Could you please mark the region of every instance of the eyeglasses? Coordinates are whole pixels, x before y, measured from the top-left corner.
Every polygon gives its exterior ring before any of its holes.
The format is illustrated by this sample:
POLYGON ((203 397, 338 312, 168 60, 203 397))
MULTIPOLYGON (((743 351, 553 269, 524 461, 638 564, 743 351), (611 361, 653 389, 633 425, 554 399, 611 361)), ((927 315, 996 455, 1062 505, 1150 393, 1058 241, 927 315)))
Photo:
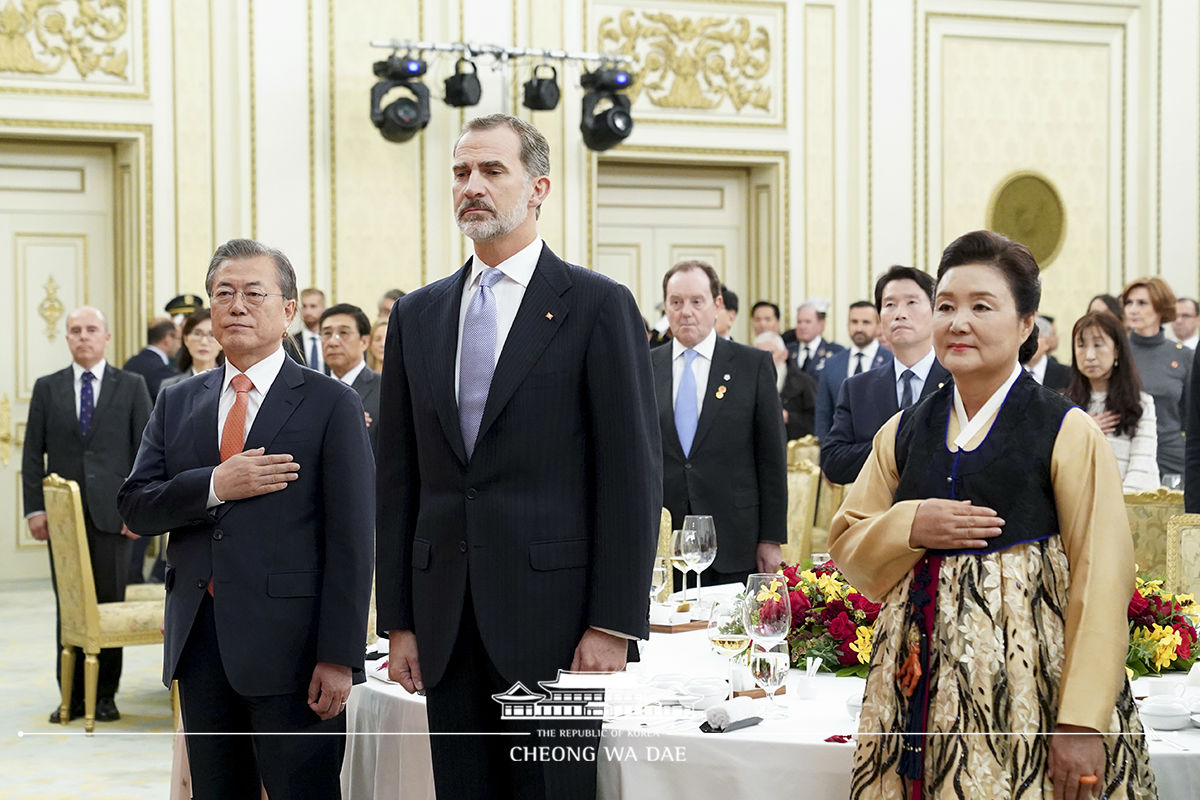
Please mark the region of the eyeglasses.
POLYGON ((328 341, 336 337, 343 340, 348 339, 361 338, 357 331, 328 329, 320 331, 319 338, 324 341, 328 341))
POLYGON ((213 305, 226 306, 232 305, 236 296, 240 294, 247 304, 255 307, 262 306, 266 299, 271 296, 283 297, 282 293, 268 293, 253 289, 244 291, 223 288, 217 290, 210 295, 213 305))
POLYGON ((193 337, 204 340, 215 340, 215 335, 210 331, 204 331, 194 330, 188 334, 189 337, 193 337))

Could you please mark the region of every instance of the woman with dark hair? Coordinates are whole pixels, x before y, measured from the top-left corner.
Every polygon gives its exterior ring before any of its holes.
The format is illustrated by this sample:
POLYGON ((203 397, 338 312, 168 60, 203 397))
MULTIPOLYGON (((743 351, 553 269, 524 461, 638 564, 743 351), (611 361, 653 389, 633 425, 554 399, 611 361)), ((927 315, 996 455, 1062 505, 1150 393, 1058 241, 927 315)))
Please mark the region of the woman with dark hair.
POLYGON ((1141 391, 1140 378, 1130 352, 1127 338, 1119 320, 1107 312, 1087 314, 1076 322, 1072 333, 1073 351, 1070 382, 1063 394, 1088 412, 1097 422, 1113 449, 1126 491, 1152 490, 1159 486, 1156 461, 1157 437, 1153 397, 1141 391))
POLYGON ((976 231, 949 244, 939 264, 933 327, 935 352, 954 380, 891 419, 875 436, 872 452, 831 525, 830 550, 837 565, 860 591, 883 605, 874 628, 872 652, 854 759, 851 798, 1085 797, 1091 795, 1149 799, 1157 796, 1144 738, 1123 667, 1128 643, 1126 612, 1134 577, 1133 552, 1116 460, 1095 422, 1061 395, 1040 385, 1019 366, 1019 350, 1036 345, 1034 319, 1041 291, 1038 266, 1027 248, 990 231, 976 231))
POLYGON ((1089 301, 1088 309, 1088 313, 1101 313, 1106 311, 1114 315, 1119 321, 1124 322, 1124 312, 1120 301, 1114 296, 1107 294, 1098 294, 1089 301))
POLYGON ((1182 488, 1185 456, 1183 421, 1186 416, 1186 391, 1189 384, 1194 351, 1177 342, 1166 339, 1162 323, 1174 321, 1176 313, 1176 297, 1167 282, 1158 276, 1135 279, 1127 285, 1121 295, 1129 337, 1131 353, 1140 375, 1144 391, 1152 396, 1155 404, 1157 432, 1157 462, 1161 484, 1170 488, 1182 488))
POLYGON ((160 390, 224 363, 224 357, 221 346, 216 340, 212 332, 211 314, 208 309, 200 309, 188 316, 183 325, 182 332, 182 346, 178 361, 182 374, 165 379, 162 383, 160 390))

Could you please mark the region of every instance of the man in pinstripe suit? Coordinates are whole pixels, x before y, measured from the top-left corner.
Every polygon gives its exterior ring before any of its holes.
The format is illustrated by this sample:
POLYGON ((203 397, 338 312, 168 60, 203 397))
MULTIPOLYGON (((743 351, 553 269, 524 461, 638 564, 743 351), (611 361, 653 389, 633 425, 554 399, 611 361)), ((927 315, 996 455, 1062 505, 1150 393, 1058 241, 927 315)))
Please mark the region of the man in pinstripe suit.
MULTIPOLYGON (((612 671, 624 668, 629 640, 647 637, 649 576, 661 499, 661 452, 652 373, 640 314, 629 290, 605 277, 562 261, 538 238, 537 209, 549 193, 549 145, 534 127, 514 117, 494 115, 469 122, 455 148, 453 195, 459 228, 474 241, 474 256, 456 273, 399 299, 391 311, 382 384, 378 477, 377 588, 379 628, 390 636, 390 676, 411 691, 426 689, 435 780, 439 797, 586 797, 595 793, 595 763, 532 763, 511 757, 512 745, 538 743, 534 737, 438 735, 514 731, 490 697, 519 681, 532 690, 562 669, 612 671)), ((553 728, 598 728, 598 723, 554 721, 553 728)))

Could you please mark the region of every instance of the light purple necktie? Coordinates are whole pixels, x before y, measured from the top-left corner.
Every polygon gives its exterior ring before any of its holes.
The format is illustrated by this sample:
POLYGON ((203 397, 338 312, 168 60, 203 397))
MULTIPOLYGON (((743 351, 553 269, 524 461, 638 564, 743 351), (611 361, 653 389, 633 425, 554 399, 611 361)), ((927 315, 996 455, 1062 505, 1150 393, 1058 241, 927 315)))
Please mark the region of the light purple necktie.
POLYGON ((495 350, 497 333, 496 316, 497 306, 492 287, 505 275, 500 269, 488 267, 481 273, 479 289, 470 301, 462 328, 459 385, 459 412, 464 446, 468 459, 472 455, 478 434, 495 366, 495 350))

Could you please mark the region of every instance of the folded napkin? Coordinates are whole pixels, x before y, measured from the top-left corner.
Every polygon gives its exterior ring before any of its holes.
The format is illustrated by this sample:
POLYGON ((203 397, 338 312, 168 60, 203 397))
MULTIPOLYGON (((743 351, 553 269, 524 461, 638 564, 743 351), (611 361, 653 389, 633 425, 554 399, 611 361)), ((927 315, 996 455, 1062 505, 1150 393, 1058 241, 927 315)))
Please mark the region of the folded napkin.
POLYGON ((754 706, 752 698, 745 696, 740 696, 717 704, 708 708, 706 712, 706 719, 710 727, 714 729, 722 730, 738 722, 753 716, 754 706))

